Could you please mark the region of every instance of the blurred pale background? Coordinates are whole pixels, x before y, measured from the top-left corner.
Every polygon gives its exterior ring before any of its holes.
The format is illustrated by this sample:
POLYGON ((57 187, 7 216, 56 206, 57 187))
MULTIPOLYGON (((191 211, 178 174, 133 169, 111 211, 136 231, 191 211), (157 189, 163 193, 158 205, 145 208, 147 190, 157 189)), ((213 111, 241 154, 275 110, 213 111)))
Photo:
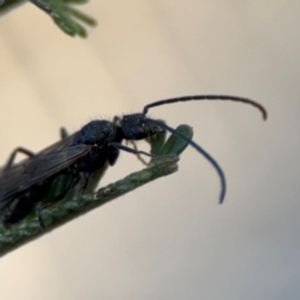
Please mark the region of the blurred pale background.
MULTIPOLYGON (((193 126, 195 133, 194 139, 220 163, 227 176, 228 192, 223 206, 218 205, 219 179, 210 164, 191 148, 182 155, 179 172, 141 188, 93 212, 2 258, 0 262, 0 299, 250 299, 300 299, 300 219, 299 157, 300 101, 300 1, 253 0, 249 1, 227 0, 201 1, 197 0, 107 1, 94 1, 81 8, 98 19, 98 26, 91 30, 88 40, 70 38, 61 32, 43 12, 29 3, 0 18, 0 158, 3 163, 13 148, 22 145, 36 151, 58 140, 58 128, 64 124, 71 133, 94 118, 111 118, 116 114, 139 112, 146 103, 165 98, 193 94, 217 93, 244 96, 260 101, 269 110, 269 121, 263 122, 259 111, 243 104, 208 102, 194 102, 166 106, 149 111, 152 117, 163 118, 172 126, 187 123, 193 126)), ((122 153, 119 162, 107 172, 102 186, 143 167, 131 154, 122 153)))

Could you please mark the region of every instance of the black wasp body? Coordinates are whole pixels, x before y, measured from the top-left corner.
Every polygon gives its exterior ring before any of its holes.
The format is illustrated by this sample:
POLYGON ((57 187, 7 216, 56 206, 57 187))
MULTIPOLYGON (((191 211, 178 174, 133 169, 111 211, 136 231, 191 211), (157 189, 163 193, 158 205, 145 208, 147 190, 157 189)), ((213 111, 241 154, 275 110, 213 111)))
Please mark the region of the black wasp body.
MULTIPOLYGON (((65 191, 53 199, 53 202, 60 200, 82 179, 84 180, 83 191, 85 189, 92 174, 103 167, 107 161, 113 167, 119 155, 119 148, 135 153, 148 154, 141 151, 136 151, 120 145, 123 139, 130 140, 140 140, 164 131, 161 127, 148 121, 143 114, 134 114, 130 115, 125 115, 122 120, 116 117, 113 122, 105 120, 98 120, 92 121, 86 125, 79 131, 35 155, 13 166, 10 162, 2 171, 0 179, 0 210, 3 224, 7 227, 17 222, 22 219, 31 212, 35 203, 39 202, 48 195, 51 186, 55 178, 62 175, 71 175, 69 184, 65 191)), ((13 154, 14 157, 17 152, 24 152, 29 153, 29 151, 19 148, 13 154)), ((43 228, 42 220, 40 217, 40 222, 43 228)))
MULTIPOLYGON (((83 183, 82 190, 85 190, 91 176, 96 171, 101 169, 107 163, 112 166, 116 163, 120 149, 131 153, 151 155, 144 152, 135 150, 121 145, 123 140, 135 141, 144 139, 167 130, 185 140, 212 163, 220 177, 222 186, 220 198, 220 204, 224 200, 226 186, 224 174, 215 160, 195 142, 189 140, 164 123, 146 117, 149 108, 166 104, 194 100, 227 100, 251 104, 262 111, 264 119, 266 119, 266 111, 261 105, 251 100, 239 97, 211 95, 199 95, 168 99, 155 102, 146 106, 142 113, 124 115, 123 118, 115 117, 113 121, 97 120, 90 122, 77 132, 70 136, 63 135, 62 140, 38 153, 34 154, 23 148, 19 148, 14 151, 5 167, 0 170, 0 217, 3 224, 7 227, 21 220, 31 212, 35 204, 39 202, 48 195, 53 181, 61 175, 70 175, 69 184, 61 194, 54 197, 53 202, 60 200, 82 179, 83 183), (26 159, 13 165, 14 157, 20 151, 30 156, 26 159)), ((43 222, 39 214, 41 207, 36 211, 42 228, 43 222)))

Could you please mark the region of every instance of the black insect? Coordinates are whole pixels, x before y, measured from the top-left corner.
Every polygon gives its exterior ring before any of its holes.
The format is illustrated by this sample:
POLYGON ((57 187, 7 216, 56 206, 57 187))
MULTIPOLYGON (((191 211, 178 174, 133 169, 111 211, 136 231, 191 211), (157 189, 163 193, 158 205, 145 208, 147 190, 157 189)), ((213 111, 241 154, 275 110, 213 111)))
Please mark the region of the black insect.
MULTIPOLYGON (((58 176, 66 175, 70 177, 69 184, 62 193, 53 199, 52 203, 63 199, 66 195, 79 181, 83 180, 82 192, 84 191, 93 173, 100 169, 107 163, 112 166, 116 163, 120 150, 138 154, 152 155, 145 152, 132 149, 121 144, 124 139, 130 141, 142 140, 161 132, 168 131, 178 136, 186 141, 212 163, 221 178, 221 185, 220 204, 225 199, 226 185, 224 173, 216 161, 204 150, 198 145, 162 122, 148 118, 146 114, 150 108, 166 104, 195 100, 229 100, 253 105, 261 111, 265 120, 267 117, 267 113, 263 106, 256 102, 246 98, 218 95, 195 95, 158 101, 145 106, 142 113, 132 114, 114 118, 112 122, 105 120, 98 120, 90 122, 77 132, 70 136, 66 135, 65 131, 62 131, 62 140, 36 154, 24 148, 17 148, 11 155, 5 167, 0 170, 0 217, 5 228, 23 219, 32 211, 33 207, 49 194, 50 187, 58 176), (30 157, 16 164, 12 163, 17 153, 23 152, 30 157)), ((41 227, 45 227, 39 212, 45 205, 40 205, 37 212, 41 227)))

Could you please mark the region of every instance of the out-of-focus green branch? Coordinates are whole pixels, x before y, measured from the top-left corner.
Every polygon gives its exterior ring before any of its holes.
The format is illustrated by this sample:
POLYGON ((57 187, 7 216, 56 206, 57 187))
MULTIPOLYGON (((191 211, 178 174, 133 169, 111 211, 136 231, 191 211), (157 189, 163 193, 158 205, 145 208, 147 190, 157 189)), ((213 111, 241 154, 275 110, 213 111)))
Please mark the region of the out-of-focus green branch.
POLYGON ((87 37, 87 32, 84 26, 79 23, 90 26, 94 26, 97 24, 96 20, 78 10, 74 8, 74 5, 82 4, 86 4, 89 0, 0 0, 0 15, 6 13, 22 4, 28 2, 32 3, 49 15, 58 26, 66 33, 71 36, 75 36, 77 35, 83 38, 87 37))
MULTIPOLYGON (((158 155, 152 159, 147 167, 139 172, 133 173, 123 179, 98 190, 97 192, 90 192, 104 174, 108 164, 100 172, 100 174, 95 174, 94 182, 90 182, 87 193, 83 194, 79 193, 80 187, 76 187, 62 200, 53 204, 41 211, 46 230, 42 230, 36 216, 34 211, 23 220, 7 229, 0 225, 0 257, 31 241, 40 237, 58 227, 96 208, 152 181, 161 177, 169 175, 177 171, 178 168, 177 163, 179 159, 178 155, 182 153, 189 144, 174 134, 165 142, 166 136, 165 133, 152 137, 149 141, 151 145, 151 153, 158 155)), ((53 199, 54 196, 61 193, 62 186, 66 186, 65 179, 58 179, 51 188, 49 197, 53 199)), ((191 139, 193 134, 191 127, 187 125, 180 125, 176 130, 189 139, 191 139)))

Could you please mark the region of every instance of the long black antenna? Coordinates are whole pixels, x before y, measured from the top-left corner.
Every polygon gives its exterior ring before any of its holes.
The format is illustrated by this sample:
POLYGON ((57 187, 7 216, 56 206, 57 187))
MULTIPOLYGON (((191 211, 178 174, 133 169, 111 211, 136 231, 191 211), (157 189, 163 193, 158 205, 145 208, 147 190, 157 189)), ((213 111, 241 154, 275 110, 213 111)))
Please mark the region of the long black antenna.
POLYGON ((159 126, 176 135, 185 141, 194 148, 200 153, 213 165, 217 172, 220 178, 221 182, 221 191, 219 201, 220 204, 222 204, 224 200, 226 191, 226 182, 224 173, 219 165, 213 157, 208 154, 205 150, 193 141, 189 139, 171 127, 159 121, 148 118, 146 119, 149 123, 153 123, 159 126))
POLYGON ((240 102, 244 103, 249 104, 257 108, 262 112, 263 118, 265 121, 267 118, 267 112, 265 108, 260 104, 250 99, 240 97, 224 95, 194 95, 190 96, 186 96, 162 100, 151 103, 145 106, 142 113, 146 114, 150 108, 166 104, 181 102, 191 101, 196 100, 216 100, 229 101, 240 102))

